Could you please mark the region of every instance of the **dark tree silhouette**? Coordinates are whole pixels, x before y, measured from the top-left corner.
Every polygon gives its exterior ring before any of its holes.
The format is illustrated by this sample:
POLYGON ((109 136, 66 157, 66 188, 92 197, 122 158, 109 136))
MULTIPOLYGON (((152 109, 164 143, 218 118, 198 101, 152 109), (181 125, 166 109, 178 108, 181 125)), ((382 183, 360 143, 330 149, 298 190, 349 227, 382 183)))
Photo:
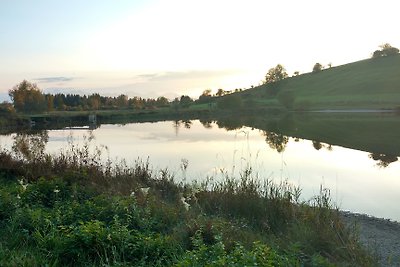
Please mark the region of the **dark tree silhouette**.
POLYGON ((312 72, 315 73, 321 72, 323 68, 322 64, 318 63, 315 63, 314 67, 313 68, 312 72))
POLYGON ((45 97, 37 86, 36 84, 29 82, 25 80, 20 83, 9 90, 9 95, 13 102, 15 109, 19 112, 26 112, 24 113, 33 112, 42 112, 47 109, 47 105, 45 97))
POLYGON ((263 133, 266 138, 266 141, 270 148, 274 149, 279 153, 284 151, 289 140, 289 137, 283 135, 279 133, 264 131, 263 133))
POLYGON ((369 157, 376 161, 378 161, 376 165, 382 168, 386 168, 387 167, 392 163, 398 160, 398 157, 394 155, 385 154, 381 153, 372 153, 368 155, 370 156, 369 157))
POLYGON ((378 58, 382 57, 391 56, 398 54, 399 54, 399 49, 390 45, 389 43, 386 43, 380 46, 381 50, 377 50, 373 52, 372 58, 378 58))
POLYGON ((280 64, 279 64, 274 68, 270 68, 265 77, 265 82, 266 84, 275 83, 280 81, 288 77, 288 75, 284 67, 280 64))

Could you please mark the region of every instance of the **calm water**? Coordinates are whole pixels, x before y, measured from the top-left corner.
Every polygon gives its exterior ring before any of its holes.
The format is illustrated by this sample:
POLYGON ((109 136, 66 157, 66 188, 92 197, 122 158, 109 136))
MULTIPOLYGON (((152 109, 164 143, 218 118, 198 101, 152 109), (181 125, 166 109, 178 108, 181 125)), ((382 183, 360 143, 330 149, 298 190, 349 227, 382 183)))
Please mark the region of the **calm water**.
MULTIPOLYGON (((148 160, 155 170, 168 168, 179 179, 196 180, 200 181, 210 176, 220 180, 225 174, 237 176, 249 165, 259 177, 272 179, 277 182, 287 179, 291 183, 302 187, 302 199, 308 199, 318 194, 321 185, 330 189, 333 201, 342 209, 400 221, 400 163, 396 161, 383 168, 377 165, 378 161, 373 160, 368 153, 338 146, 318 145, 309 140, 300 140, 289 137, 287 144, 282 152, 278 152, 266 142, 265 132, 247 127, 229 131, 220 127, 215 123, 210 123, 205 126, 198 121, 184 122, 137 123, 122 125, 104 125, 92 131, 94 136, 93 146, 106 145, 111 159, 125 159, 129 165, 138 159, 148 160), (186 171, 181 170, 183 162, 189 162, 186 171)), ((46 147, 48 152, 55 153, 68 145, 67 140, 71 135, 75 143, 82 143, 85 135, 88 136, 88 130, 82 129, 48 130, 49 140, 46 147)), ((10 148, 16 135, 0 136, 0 147, 10 148)))

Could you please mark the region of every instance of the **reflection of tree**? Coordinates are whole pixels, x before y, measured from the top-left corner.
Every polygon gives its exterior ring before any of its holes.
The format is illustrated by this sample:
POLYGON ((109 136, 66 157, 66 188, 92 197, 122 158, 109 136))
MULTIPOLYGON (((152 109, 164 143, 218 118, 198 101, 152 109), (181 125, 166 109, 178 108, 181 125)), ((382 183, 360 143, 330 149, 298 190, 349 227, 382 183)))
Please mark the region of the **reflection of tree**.
POLYGON ((312 141, 313 146, 316 150, 320 150, 323 146, 319 141, 312 141))
POLYGON ((49 138, 48 131, 44 130, 33 134, 23 133, 17 133, 14 138, 14 142, 12 148, 13 152, 19 157, 29 162, 39 161, 43 157, 45 150, 45 148, 49 138))
POLYGON ((178 136, 179 130, 181 124, 179 120, 175 120, 174 122, 173 120, 173 128, 174 126, 176 136, 178 136))
POLYGON ((243 123, 239 120, 235 118, 229 118, 231 119, 226 119, 217 121, 217 124, 219 128, 224 128, 229 131, 231 130, 235 130, 240 129, 243 127, 243 123))
POLYGON ((263 133, 266 138, 266 142, 268 143, 271 148, 277 150, 278 153, 283 152, 289 140, 289 137, 283 135, 278 133, 264 131, 263 133))
POLYGON ((382 168, 385 168, 389 166, 389 164, 398 160, 397 156, 393 155, 384 154, 380 153, 372 153, 368 155, 370 156, 369 157, 376 161, 378 161, 376 165, 382 168))
POLYGON ((188 129, 190 129, 192 124, 192 121, 188 120, 182 120, 182 124, 183 123, 185 128, 188 129))
POLYGON ((317 150, 320 150, 321 148, 325 148, 329 151, 332 151, 333 149, 332 145, 328 144, 325 144, 318 141, 312 141, 312 143, 313 147, 317 150))
POLYGON ((200 123, 205 127, 203 128, 210 129, 212 128, 212 121, 210 120, 200 120, 200 123))
POLYGON ((176 136, 178 136, 179 130, 179 128, 183 125, 186 129, 190 129, 192 125, 192 121, 188 120, 177 120, 173 121, 173 128, 174 126, 176 136))

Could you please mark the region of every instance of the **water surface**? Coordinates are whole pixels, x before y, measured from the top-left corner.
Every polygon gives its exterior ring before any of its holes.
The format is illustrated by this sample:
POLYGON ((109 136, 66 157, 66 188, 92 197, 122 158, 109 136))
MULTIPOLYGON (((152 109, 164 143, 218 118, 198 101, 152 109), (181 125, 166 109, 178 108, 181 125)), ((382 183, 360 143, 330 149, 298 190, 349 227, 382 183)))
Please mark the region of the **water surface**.
MULTIPOLYGON (((342 209, 400 221, 400 164, 397 160, 386 165, 372 158, 371 153, 313 141, 285 136, 285 144, 277 145, 270 140, 280 140, 278 136, 263 130, 242 126, 232 130, 227 130, 214 122, 203 123, 196 121, 171 121, 152 123, 135 123, 123 125, 102 125, 91 132, 95 138, 92 142, 94 146, 106 145, 109 149, 104 151, 104 156, 108 156, 112 159, 126 159, 128 165, 134 163, 136 159, 149 160, 151 166, 156 170, 168 168, 175 176, 177 180, 200 181, 210 177, 221 179, 226 175, 238 177, 246 168, 251 167, 254 174, 263 179, 271 179, 278 183, 285 180, 302 188, 302 199, 308 199, 318 194, 321 186, 331 189, 332 200, 342 209), (185 170, 182 165, 188 163, 185 170)), ((76 144, 82 144, 84 137, 89 135, 89 129, 65 129, 61 130, 49 130, 46 150, 52 154, 68 146, 68 138, 72 137, 76 144)), ((10 149, 17 134, 0 136, 0 146, 10 149)))

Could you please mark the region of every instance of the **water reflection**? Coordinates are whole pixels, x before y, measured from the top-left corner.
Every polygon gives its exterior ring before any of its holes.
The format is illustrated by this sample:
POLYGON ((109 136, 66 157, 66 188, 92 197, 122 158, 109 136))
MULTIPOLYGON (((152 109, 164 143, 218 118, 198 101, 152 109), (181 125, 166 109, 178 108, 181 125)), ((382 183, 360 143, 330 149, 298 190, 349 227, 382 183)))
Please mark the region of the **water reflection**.
MULTIPOLYGON (((390 143, 396 152, 398 144, 395 138, 390 140, 385 131, 381 137, 374 131, 375 139, 369 139, 358 129, 359 139, 354 138, 344 130, 350 127, 343 127, 335 132, 321 130, 337 127, 337 123, 314 121, 310 119, 294 120, 275 118, 250 117, 215 121, 208 119, 187 121, 181 120, 152 123, 129 123, 123 126, 119 125, 103 124, 93 132, 94 137, 93 146, 108 145, 111 160, 126 158, 128 165, 138 159, 149 159, 155 170, 167 168, 178 179, 199 180, 211 177, 218 179, 221 175, 221 170, 230 175, 240 178, 240 172, 249 166, 262 178, 271 178, 278 182, 286 178, 303 189, 305 199, 318 194, 320 184, 332 189, 333 200, 342 208, 400 220, 400 209, 397 204, 400 200, 400 164, 397 153, 387 153, 391 150, 385 144, 390 143), (349 149, 348 139, 354 140, 353 149, 349 149), (377 149, 367 152, 368 148, 373 145, 377 149), (365 140, 373 140, 372 144, 365 144, 365 140), (374 152, 380 150, 381 144, 383 148, 380 153, 374 152), (377 164, 386 168, 376 168, 377 164), (320 133, 317 138, 315 133, 320 133)), ((0 135, 0 147, 4 144, 10 148, 14 147, 20 151, 21 157, 34 158, 44 153, 56 153, 68 144, 68 138, 72 132, 76 145, 82 144, 83 136, 90 132, 87 127, 85 131, 74 128, 59 130, 40 131, 35 133, 20 133, 9 136, 0 135), (34 155, 27 153, 28 147, 33 147, 38 153, 34 155)))
POLYGON ((389 155, 380 153, 372 153, 368 155, 370 156, 369 157, 376 161, 378 161, 376 164, 378 167, 385 168, 389 166, 389 164, 390 164, 397 161, 398 159, 398 157, 393 155, 389 155))
POLYGON ((280 153, 284 151, 287 144, 289 140, 289 137, 282 134, 271 132, 263 131, 263 135, 265 136, 265 140, 269 146, 270 148, 274 149, 278 152, 280 153))
POLYGON ((212 122, 214 121, 210 120, 203 120, 201 119, 199 120, 201 124, 202 124, 204 128, 208 129, 212 129, 212 122))
POLYGON ((322 143, 319 141, 312 141, 312 144, 315 150, 317 150, 317 151, 323 148, 328 149, 326 150, 331 151, 333 150, 333 146, 330 144, 326 144, 322 143))

